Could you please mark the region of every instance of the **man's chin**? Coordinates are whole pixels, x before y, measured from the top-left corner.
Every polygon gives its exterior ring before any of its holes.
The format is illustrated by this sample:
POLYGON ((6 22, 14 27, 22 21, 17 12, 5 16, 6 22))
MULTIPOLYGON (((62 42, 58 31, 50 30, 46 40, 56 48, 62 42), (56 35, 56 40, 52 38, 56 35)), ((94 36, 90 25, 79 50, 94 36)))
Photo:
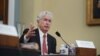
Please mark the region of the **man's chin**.
POLYGON ((46 32, 48 32, 48 29, 43 30, 46 32))

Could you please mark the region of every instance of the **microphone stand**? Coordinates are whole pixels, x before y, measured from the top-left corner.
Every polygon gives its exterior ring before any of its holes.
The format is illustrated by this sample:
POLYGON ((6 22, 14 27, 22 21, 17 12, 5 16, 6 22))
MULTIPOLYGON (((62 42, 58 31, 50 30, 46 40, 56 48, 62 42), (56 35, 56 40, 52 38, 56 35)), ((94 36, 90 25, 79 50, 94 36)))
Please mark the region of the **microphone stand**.
POLYGON ((73 51, 71 46, 67 43, 66 42, 61 36, 59 32, 57 30, 56 35, 61 38, 64 43, 65 43, 67 48, 68 48, 68 55, 72 55, 70 56, 74 55, 73 51))
POLYGON ((62 40, 63 40, 66 45, 68 49, 68 55, 73 55, 71 48, 70 50, 71 46, 67 43, 66 42, 61 36, 60 36, 62 40))

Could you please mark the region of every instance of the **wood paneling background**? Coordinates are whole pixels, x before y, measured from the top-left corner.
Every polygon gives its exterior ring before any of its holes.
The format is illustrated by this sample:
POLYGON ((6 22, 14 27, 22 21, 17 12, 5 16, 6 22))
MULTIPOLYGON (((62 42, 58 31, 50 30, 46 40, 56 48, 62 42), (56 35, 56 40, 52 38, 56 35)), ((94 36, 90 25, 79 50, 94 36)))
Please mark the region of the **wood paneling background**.
POLYGON ((0 0, 0 20, 3 21, 3 24, 8 24, 8 0, 0 0))

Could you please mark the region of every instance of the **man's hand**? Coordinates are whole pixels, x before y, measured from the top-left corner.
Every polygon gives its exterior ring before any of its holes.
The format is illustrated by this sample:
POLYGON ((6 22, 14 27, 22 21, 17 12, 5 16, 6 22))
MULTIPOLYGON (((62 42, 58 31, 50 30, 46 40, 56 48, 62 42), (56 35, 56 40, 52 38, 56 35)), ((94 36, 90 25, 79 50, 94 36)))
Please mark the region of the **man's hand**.
POLYGON ((26 38, 32 38, 30 37, 35 36, 34 26, 32 25, 30 25, 28 32, 26 34, 26 38))

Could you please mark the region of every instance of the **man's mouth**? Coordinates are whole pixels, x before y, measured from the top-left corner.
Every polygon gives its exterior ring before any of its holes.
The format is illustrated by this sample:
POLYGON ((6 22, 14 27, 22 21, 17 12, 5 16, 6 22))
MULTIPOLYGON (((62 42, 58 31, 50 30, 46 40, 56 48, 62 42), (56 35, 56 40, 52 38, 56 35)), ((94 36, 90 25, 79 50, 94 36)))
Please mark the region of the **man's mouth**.
POLYGON ((49 26, 44 26, 45 28, 49 28, 49 26))

